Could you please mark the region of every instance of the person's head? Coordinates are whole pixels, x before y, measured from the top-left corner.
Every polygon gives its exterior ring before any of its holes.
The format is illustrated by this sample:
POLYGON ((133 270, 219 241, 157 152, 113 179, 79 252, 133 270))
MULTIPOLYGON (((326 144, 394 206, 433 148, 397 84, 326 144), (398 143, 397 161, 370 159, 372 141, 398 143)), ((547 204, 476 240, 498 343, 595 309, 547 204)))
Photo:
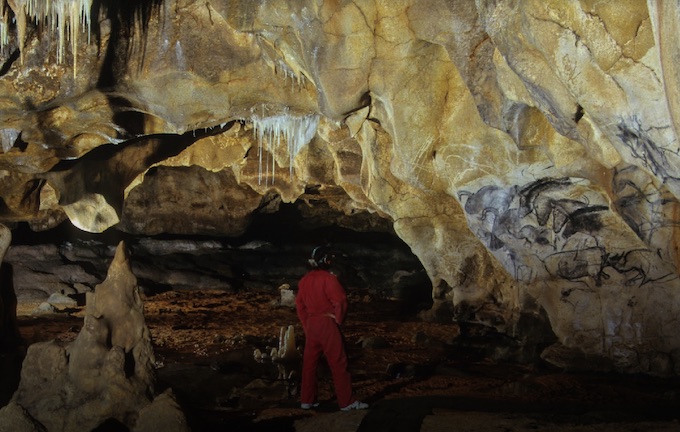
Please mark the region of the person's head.
POLYGON ((309 260, 310 265, 315 268, 327 269, 331 266, 334 256, 330 250, 328 246, 318 246, 313 249, 311 256, 309 260))

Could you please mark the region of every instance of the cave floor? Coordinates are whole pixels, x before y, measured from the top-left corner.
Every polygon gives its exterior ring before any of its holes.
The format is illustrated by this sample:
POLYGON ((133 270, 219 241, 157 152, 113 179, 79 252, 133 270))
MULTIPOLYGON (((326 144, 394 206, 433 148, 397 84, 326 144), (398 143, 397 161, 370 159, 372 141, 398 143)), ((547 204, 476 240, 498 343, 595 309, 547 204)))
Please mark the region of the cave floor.
MULTIPOLYGON (((146 322, 150 330, 156 357, 159 392, 172 388, 193 430, 286 431, 518 431, 541 430, 568 431, 680 431, 680 380, 604 373, 567 372, 544 365, 523 365, 491 361, 483 352, 451 343, 459 333, 455 324, 424 323, 402 303, 385 299, 373 299, 366 293, 349 293, 350 311, 343 329, 356 396, 372 405, 369 410, 339 413, 333 396, 329 370, 325 367, 320 368, 320 407, 315 411, 303 411, 298 406, 296 379, 278 380, 278 367, 270 362, 257 362, 252 358, 255 348, 265 352, 277 346, 281 328, 294 325, 298 347, 304 338, 294 310, 280 305, 278 295, 270 293, 203 291, 167 291, 144 299, 146 322), (387 346, 366 347, 367 342, 387 341, 387 346)), ((55 314, 33 315, 36 304, 20 303, 18 309, 19 330, 27 343, 56 339, 65 343, 75 339, 83 323, 84 307, 64 309, 55 314)), ((289 370, 300 366, 293 363, 289 370)))

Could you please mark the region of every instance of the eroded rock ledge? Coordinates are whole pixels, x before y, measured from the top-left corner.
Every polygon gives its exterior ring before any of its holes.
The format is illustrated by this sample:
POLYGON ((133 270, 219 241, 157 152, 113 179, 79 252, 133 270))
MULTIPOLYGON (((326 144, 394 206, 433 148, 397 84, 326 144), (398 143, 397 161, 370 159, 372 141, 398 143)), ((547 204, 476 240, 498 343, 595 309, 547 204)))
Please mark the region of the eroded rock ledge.
POLYGON ((129 10, 112 1, 95 1, 91 7, 92 38, 69 47, 60 45, 47 26, 37 26, 20 1, 0 1, 6 15, 0 28, 7 33, 0 56, 0 125, 2 182, 0 219, 6 223, 27 222, 36 230, 47 229, 65 220, 86 231, 101 232, 112 226, 137 235, 164 233, 240 235, 255 212, 276 212, 278 202, 323 202, 348 216, 372 214, 385 218, 419 258, 431 280, 435 312, 443 305, 451 306, 456 320, 485 324, 520 340, 522 319, 545 317, 560 342, 554 347, 562 359, 596 356, 616 370, 660 374, 680 374, 680 337, 676 330, 680 306, 676 226, 680 175, 676 56, 678 11, 675 5, 635 1, 475 1, 291 1, 287 2, 148 0, 129 10))

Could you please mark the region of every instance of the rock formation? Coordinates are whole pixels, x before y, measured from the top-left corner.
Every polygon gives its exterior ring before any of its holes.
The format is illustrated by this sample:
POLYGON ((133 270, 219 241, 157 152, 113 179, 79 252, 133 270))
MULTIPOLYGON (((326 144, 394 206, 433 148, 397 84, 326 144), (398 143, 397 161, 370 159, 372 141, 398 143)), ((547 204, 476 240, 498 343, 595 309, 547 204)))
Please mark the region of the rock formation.
POLYGON ((102 232, 111 227, 134 234, 176 233, 238 236, 256 213, 276 211, 278 202, 302 202, 312 209, 322 203, 366 227, 366 214, 385 219, 419 258, 432 282, 433 317, 451 312, 457 321, 481 324, 523 341, 527 336, 521 323, 528 319, 548 324, 558 341, 544 356, 557 364, 571 358, 597 359, 614 370, 662 374, 680 374, 680 336, 675 329, 680 306, 676 228, 680 179, 677 48, 679 11, 673 2, 512 0, 452 2, 443 0, 333 1, 146 0, 129 9, 115 1, 54 1, 51 10, 42 10, 29 0, 0 0, 0 125, 2 184, 0 222, 27 222, 35 230, 49 229, 66 220, 85 231, 102 232), (71 44, 63 43, 69 28, 71 44))
POLYGON ((138 419, 144 419, 136 430, 151 430, 154 418, 166 426, 175 425, 170 430, 188 430, 184 417, 169 393, 159 396, 159 401, 154 401, 154 358, 149 332, 144 322, 143 305, 138 293, 135 276, 131 272, 124 243, 120 243, 105 281, 96 287, 94 293, 88 293, 86 313, 82 330, 73 342, 65 346, 56 341, 37 343, 30 345, 23 364, 19 386, 9 404, 0 410, 0 430, 90 431, 109 421, 124 425, 129 428, 136 427, 138 419))

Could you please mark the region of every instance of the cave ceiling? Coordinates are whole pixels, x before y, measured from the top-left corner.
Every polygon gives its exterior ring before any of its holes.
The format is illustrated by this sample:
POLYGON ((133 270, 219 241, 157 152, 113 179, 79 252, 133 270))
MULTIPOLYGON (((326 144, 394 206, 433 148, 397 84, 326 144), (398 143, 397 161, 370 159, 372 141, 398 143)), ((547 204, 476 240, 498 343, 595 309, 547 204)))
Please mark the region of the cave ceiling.
POLYGON ((39 232, 67 221, 84 231, 99 233, 113 227, 139 236, 163 233, 235 236, 244 233, 253 214, 276 211, 278 203, 295 203, 313 214, 315 206, 342 216, 345 226, 357 215, 357 229, 371 229, 370 217, 386 220, 420 260, 431 279, 435 304, 452 306, 453 313, 517 336, 524 315, 546 316, 563 349, 607 359, 619 370, 680 373, 680 338, 676 330, 680 307, 676 226, 680 191, 678 32, 679 12, 673 2, 585 0, 472 1, 420 0, 377 1, 149 0, 136 2, 0 0, 0 177, 0 220, 9 226, 23 221, 39 232))

